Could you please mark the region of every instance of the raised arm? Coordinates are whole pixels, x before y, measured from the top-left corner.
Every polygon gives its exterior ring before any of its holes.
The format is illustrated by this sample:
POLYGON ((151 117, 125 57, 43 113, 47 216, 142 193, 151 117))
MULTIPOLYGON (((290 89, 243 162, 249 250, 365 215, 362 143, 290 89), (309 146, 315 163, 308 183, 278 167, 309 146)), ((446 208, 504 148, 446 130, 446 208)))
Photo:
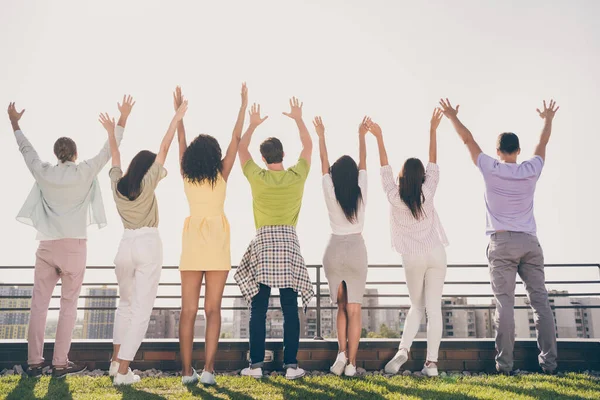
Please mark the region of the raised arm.
POLYGON ((549 107, 547 107, 545 100, 543 103, 544 107, 543 111, 536 109, 539 115, 544 121, 544 126, 540 138, 539 142, 536 147, 534 154, 540 157, 545 160, 546 152, 546 147, 549 141, 551 135, 552 127, 552 122, 556 112, 560 108, 556 104, 554 100, 550 100, 549 107))
POLYGON ((443 114, 442 110, 438 108, 435 108, 432 115, 430 123, 430 133, 429 156, 429 162, 437 165, 437 129, 439 125, 442 118, 443 114))
POLYGON ((325 134, 325 128, 323 124, 322 119, 319 115, 314 119, 313 124, 319 140, 319 151, 320 155, 322 175, 327 175, 330 171, 330 165, 328 157, 328 153, 326 145, 325 134))
MULTIPOLYGON (((181 169, 181 163, 185 152, 187 148, 187 144, 184 123, 182 118, 177 125, 177 131, 178 139, 179 151, 180 171, 181 169)), ((174 110, 177 111, 184 101, 184 97, 182 94, 181 87, 177 85, 175 92, 173 92, 174 110)))
POLYGON ((16 109, 15 102, 9 104, 8 109, 8 114, 17 142, 20 151, 29 170, 34 174, 40 171, 44 165, 35 149, 23 133, 19 125, 20 119, 26 110, 17 111, 16 109))
POLYGON ((303 148, 300 155, 300 158, 303 158, 310 166, 311 162, 312 150, 313 145, 311 137, 309 132, 302 118, 302 111, 303 103, 298 100, 297 98, 293 97, 290 101, 291 110, 289 113, 283 112, 283 114, 291 118, 295 121, 297 125, 299 130, 300 138, 303 148))
POLYGON ((186 99, 181 105, 176 112, 161 143, 159 151, 156 158, 156 162, 162 165, 164 165, 168 152, 173 140, 179 123, 183 119, 188 107, 188 103, 186 99))
POLYGON ((248 91, 245 83, 243 83, 241 90, 241 104, 233 131, 231 140, 226 152, 226 154, 222 162, 223 167, 222 171, 222 175, 225 180, 227 180, 235 162, 242 133, 248 102, 248 91))
POLYGON ((108 136, 108 141, 111 155, 112 163, 112 167, 121 167, 120 151, 117 142, 115 135, 115 119, 113 118, 111 119, 107 112, 99 115, 99 121, 104 128, 107 132, 108 136))
POLYGON ((358 132, 359 134, 359 164, 358 166, 359 170, 366 170, 366 136, 372 123, 369 117, 365 116, 359 126, 358 132))
MULTIPOLYGON (((131 96, 127 95, 123 97, 122 103, 117 103, 120 112, 120 116, 115 129, 115 137, 117 146, 119 146, 123 136, 124 129, 135 102, 131 96)), ((111 157, 110 143, 107 141, 98 154, 94 157, 83 162, 91 168, 92 174, 94 176, 104 167, 111 157)))
POLYGON ((260 105, 254 103, 249 112, 250 123, 246 131, 240 140, 238 148, 238 156, 240 160, 240 164, 242 168, 243 168, 247 161, 251 160, 252 157, 249 151, 249 145, 251 141, 252 136, 256 128, 266 120, 268 116, 261 118, 260 113, 260 105))
POLYGON ((440 99, 439 103, 442 109, 443 114, 451 121, 455 129, 461 138, 464 144, 466 144, 471 156, 473 162, 476 166, 478 158, 482 151, 480 147, 474 139, 472 134, 458 118, 457 114, 459 110, 459 105, 454 109, 448 99, 440 99))
POLYGON ((380 164, 383 168, 383 166, 389 165, 388 158, 385 146, 383 139, 382 131, 379 125, 373 122, 369 125, 369 131, 376 137, 377 141, 380 159, 380 164))

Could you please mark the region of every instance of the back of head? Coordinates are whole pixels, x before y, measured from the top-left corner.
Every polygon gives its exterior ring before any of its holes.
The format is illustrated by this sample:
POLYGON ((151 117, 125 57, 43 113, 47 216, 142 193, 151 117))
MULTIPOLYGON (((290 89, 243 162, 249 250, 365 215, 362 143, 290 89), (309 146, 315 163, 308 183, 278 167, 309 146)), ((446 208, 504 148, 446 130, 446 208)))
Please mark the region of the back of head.
POLYGON ((399 193, 402 200, 409 208, 413 216, 417 219, 421 219, 424 215, 424 211, 422 206, 425 199, 422 190, 422 186, 425 179, 425 169, 422 162, 416 158, 408 158, 404 164, 401 176, 399 182, 399 193))
POLYGON ((199 184, 205 181, 209 182, 213 187, 216 183, 219 175, 222 171, 222 155, 220 146, 217 140, 213 137, 209 135, 201 134, 190 143, 183 155, 181 165, 184 178, 193 183, 199 184))
POLYGON ((132 160, 125 175, 120 179, 117 185, 117 190, 131 201, 137 199, 141 193, 141 184, 144 177, 155 161, 156 157, 156 154, 147 150, 142 150, 132 160))
POLYGON ((267 164, 273 164, 282 163, 284 154, 282 144, 279 139, 274 137, 270 137, 261 143, 260 147, 260 151, 262 156, 267 164))
POLYGON ((75 161, 77 157, 77 147, 74 141, 67 137, 61 137, 55 142, 54 147, 54 153, 58 160, 62 163, 71 161, 75 161))
POLYGON ((506 155, 511 155, 520 150, 520 146, 519 139, 517 135, 511 132, 506 132, 499 135, 497 139, 497 150, 502 153, 506 155))
POLYGON ((336 198, 349 222, 353 223, 356 222, 358 209, 362 196, 361 190, 358 184, 358 176, 359 172, 357 164, 350 156, 344 155, 337 160, 330 168, 330 172, 334 187, 336 198))

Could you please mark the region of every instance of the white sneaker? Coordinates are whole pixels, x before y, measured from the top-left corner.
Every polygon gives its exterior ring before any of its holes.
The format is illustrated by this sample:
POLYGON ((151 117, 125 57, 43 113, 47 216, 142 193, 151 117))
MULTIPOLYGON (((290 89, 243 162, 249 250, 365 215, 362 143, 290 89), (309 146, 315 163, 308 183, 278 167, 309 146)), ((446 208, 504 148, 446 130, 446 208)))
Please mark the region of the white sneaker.
POLYGON ((424 376, 433 377, 439 376, 438 375, 438 369, 436 363, 430 362, 429 363, 429 364, 426 363, 421 371, 424 376))
POLYGON ((216 382, 214 374, 206 371, 203 371, 200 377, 200 382, 205 385, 216 385, 216 382))
POLYGON ((297 367, 298 368, 287 368, 286 373, 286 377, 288 380, 292 380, 300 378, 304 376, 305 375, 305 371, 301 368, 297 367))
POLYGON ((346 356, 344 352, 340 352, 337 357, 333 365, 330 367, 330 371, 334 374, 338 376, 339 376, 343 373, 348 361, 346 356))
POLYGON ((113 382, 114 386, 123 385, 131 385, 141 380, 140 376, 133 373, 131 369, 128 369, 128 370, 127 374, 122 375, 124 374, 117 373, 117 374, 113 382))
POLYGON ((345 367, 344 375, 348 377, 352 377, 356 375, 357 371, 357 369, 355 365, 349 364, 345 367))
POLYGON ((120 364, 121 363, 114 361, 112 361, 110 365, 109 372, 109 376, 112 377, 116 377, 117 373, 118 375, 118 371, 120 364))
POLYGON ((195 369, 192 368, 192 375, 190 376, 182 376, 182 384, 185 385, 194 385, 198 383, 199 379, 199 377, 195 369))
POLYGON ((241 376, 247 376, 252 377, 256 379, 261 379, 263 376, 262 368, 258 367, 259 368, 253 368, 247 367, 249 368, 244 368, 241 372, 241 376))
POLYGON ((408 352, 405 348, 401 348, 392 359, 386 364, 385 369, 385 373, 390 374, 397 374, 401 367, 408 359, 408 352))

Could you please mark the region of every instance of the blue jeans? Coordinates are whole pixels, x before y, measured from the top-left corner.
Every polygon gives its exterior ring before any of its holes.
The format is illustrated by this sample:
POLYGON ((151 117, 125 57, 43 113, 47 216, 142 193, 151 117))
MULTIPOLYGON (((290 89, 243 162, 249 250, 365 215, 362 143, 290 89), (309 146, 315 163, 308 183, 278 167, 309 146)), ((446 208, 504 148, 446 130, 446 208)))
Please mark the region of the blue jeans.
MULTIPOLYGON (((260 284, 260 290, 252 299, 249 325, 250 335, 250 366, 253 368, 263 367, 264 363, 266 331, 266 318, 271 290, 269 286, 260 284)), ((289 368, 297 368, 297 354, 299 346, 300 332, 299 333, 300 325, 297 299, 298 293, 290 288, 279 288, 280 301, 284 319, 283 330, 284 357, 283 358, 284 369, 289 368)))

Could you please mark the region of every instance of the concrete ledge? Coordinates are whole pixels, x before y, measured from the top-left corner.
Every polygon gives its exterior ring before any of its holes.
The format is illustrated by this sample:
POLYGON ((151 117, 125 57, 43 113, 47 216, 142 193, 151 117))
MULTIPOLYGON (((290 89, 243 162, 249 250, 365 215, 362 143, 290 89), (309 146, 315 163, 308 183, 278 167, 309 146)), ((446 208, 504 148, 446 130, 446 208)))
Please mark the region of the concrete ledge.
MULTIPOLYGON (((440 370, 451 371, 492 372, 495 366, 494 361, 495 352, 494 341, 490 339, 444 339, 441 344, 438 363, 440 370)), ((600 341, 596 339, 582 340, 559 340, 559 370, 566 371, 600 370, 600 341)), ((143 342, 131 367, 142 370, 154 368, 169 371, 180 370, 179 342, 172 339, 148 340, 143 342)), ((301 339, 298 356, 299 364, 305 369, 327 371, 337 356, 338 341, 301 339)), ((400 340, 382 339, 365 339, 361 341, 357 358, 357 366, 370 370, 380 370, 395 353, 400 340)), ((104 340, 81 340, 73 342, 69 356, 72 361, 87 363, 89 368, 108 369, 112 350, 112 342, 104 340)), ((248 349, 248 340, 222 339, 219 344, 216 365, 218 371, 238 370, 247 366, 246 356, 248 349)), ((27 356, 27 343, 23 340, 5 340, 0 343, 0 369, 11 368, 16 364, 26 364, 27 356)), ((530 371, 538 371, 539 367, 537 362, 538 350, 536 340, 520 340, 515 343, 515 368, 530 371)), ((416 340, 413 345, 409 360, 403 368, 413 371, 421 369, 426 357, 426 340, 416 340)), ((283 346, 281 339, 267 340, 266 349, 274 352, 274 361, 265 366, 265 370, 278 370, 282 368, 283 346)), ((201 369, 204 363, 204 341, 195 341, 193 354, 195 367, 201 369)), ((49 362, 52 358, 53 340, 45 343, 44 356, 49 362)))

